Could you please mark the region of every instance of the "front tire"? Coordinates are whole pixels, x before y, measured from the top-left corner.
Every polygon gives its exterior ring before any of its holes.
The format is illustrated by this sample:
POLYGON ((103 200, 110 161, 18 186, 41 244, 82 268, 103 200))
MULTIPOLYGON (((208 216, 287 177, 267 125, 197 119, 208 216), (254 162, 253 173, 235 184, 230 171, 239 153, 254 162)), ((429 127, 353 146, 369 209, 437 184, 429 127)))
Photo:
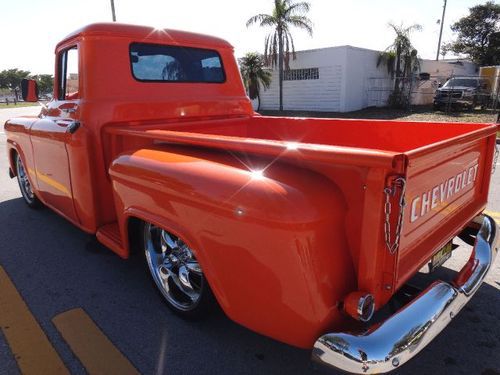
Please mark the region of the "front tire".
POLYGON ((149 271, 156 286, 167 305, 172 311, 183 318, 192 319, 199 319, 208 315, 214 304, 214 298, 201 268, 193 252, 182 239, 150 223, 142 223, 142 245, 149 271))
POLYGON ((21 159, 20 155, 16 153, 15 159, 16 167, 16 175, 19 186, 24 200, 27 205, 31 208, 37 209, 42 207, 41 201, 37 198, 32 189, 27 172, 21 159))

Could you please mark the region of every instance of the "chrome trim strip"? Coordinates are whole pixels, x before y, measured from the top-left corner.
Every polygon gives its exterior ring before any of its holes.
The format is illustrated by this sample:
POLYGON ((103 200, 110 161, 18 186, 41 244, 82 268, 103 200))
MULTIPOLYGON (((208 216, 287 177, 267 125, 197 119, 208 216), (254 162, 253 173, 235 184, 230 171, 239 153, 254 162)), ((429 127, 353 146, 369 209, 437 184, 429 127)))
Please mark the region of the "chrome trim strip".
POLYGON ((409 360, 419 352, 442 331, 459 312, 477 290, 490 270, 498 252, 499 240, 498 236, 499 230, 498 224, 490 217, 486 215, 480 215, 474 219, 471 225, 479 221, 481 224, 469 262, 464 267, 458 275, 466 274, 467 267, 473 266, 473 272, 463 281, 459 276, 453 284, 441 281, 436 281, 420 294, 410 303, 382 323, 377 324, 371 327, 365 332, 360 334, 338 333, 331 333, 321 336, 315 343, 312 354, 313 359, 318 362, 350 373, 365 374, 385 373, 395 369, 409 360))

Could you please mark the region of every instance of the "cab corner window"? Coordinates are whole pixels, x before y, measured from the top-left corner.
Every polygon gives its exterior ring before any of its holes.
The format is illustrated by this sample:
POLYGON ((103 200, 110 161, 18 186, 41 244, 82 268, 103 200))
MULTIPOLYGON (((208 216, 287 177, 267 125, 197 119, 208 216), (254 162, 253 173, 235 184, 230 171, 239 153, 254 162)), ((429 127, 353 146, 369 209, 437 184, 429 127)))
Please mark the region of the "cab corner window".
POLYGON ((78 51, 77 47, 73 47, 62 52, 59 57, 59 72, 58 77, 59 87, 58 100, 68 100, 77 99, 79 96, 79 81, 78 58, 78 51))

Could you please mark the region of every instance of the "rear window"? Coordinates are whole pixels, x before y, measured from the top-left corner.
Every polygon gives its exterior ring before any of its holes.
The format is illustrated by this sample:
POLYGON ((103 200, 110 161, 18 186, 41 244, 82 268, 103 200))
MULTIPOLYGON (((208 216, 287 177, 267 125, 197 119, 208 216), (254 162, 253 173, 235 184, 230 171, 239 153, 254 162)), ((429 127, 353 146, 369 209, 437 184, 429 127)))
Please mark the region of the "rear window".
POLYGON ((225 74, 220 56, 217 52, 213 50, 174 46, 139 43, 133 43, 130 47, 130 57, 132 72, 135 79, 140 81, 163 82, 192 82, 221 83, 225 81, 225 74))

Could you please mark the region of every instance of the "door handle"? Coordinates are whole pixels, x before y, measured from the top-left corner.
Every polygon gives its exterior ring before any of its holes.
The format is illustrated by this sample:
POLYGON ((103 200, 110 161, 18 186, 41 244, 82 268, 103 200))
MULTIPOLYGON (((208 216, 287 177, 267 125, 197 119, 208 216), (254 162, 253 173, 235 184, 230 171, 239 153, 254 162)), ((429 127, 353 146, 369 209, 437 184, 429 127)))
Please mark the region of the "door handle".
POLYGON ((73 121, 67 125, 66 132, 72 134, 76 132, 80 126, 80 122, 78 121, 73 121))

